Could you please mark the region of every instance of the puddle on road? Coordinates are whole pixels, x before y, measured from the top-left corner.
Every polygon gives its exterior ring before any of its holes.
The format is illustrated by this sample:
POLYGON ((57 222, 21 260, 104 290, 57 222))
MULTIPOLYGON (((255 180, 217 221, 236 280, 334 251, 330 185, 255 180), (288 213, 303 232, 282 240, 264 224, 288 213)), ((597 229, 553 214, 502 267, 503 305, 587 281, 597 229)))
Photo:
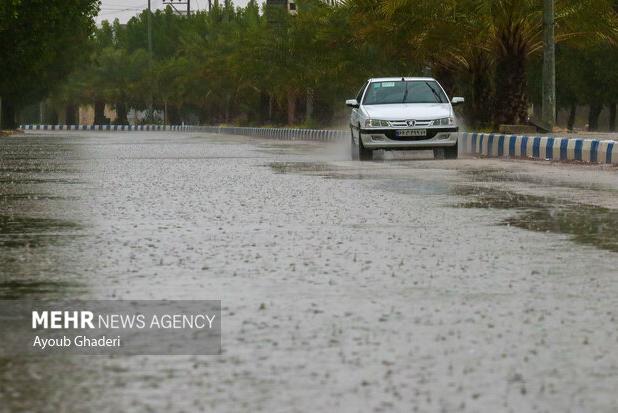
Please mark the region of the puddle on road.
POLYGON ((335 166, 326 163, 314 162, 272 162, 267 165, 276 173, 282 174, 295 173, 316 173, 319 175, 324 172, 333 172, 342 169, 335 166))
POLYGON ((14 248, 25 247, 32 248, 39 247, 60 241, 61 236, 66 235, 68 230, 75 230, 81 228, 78 224, 68 221, 44 218, 37 218, 9 215, 0 215, 0 247, 9 248, 14 248))
POLYGON ((410 178, 400 179, 390 179, 380 184, 377 188, 402 194, 419 195, 417 194, 426 195, 444 195, 448 194, 451 188, 450 184, 444 182, 428 181, 424 181, 420 179, 410 178))
POLYGON ((51 200, 66 200, 77 199, 77 197, 69 197, 38 193, 14 193, 8 194, 0 194, 0 203, 4 202, 8 202, 26 200, 31 200, 35 201, 44 200, 46 201, 51 200))
POLYGON ((256 152, 257 152, 270 155, 294 155, 301 156, 306 155, 306 152, 295 151, 290 149, 291 150, 283 149, 265 149, 261 148, 256 150, 256 152))
POLYGON ((295 143, 259 143, 256 150, 258 152, 271 154, 278 155, 306 155, 310 153, 314 152, 321 149, 315 145, 309 144, 295 143))
POLYGON ((16 165, 12 166, 0 166, 0 173, 5 174, 15 173, 24 174, 54 173, 63 173, 70 174, 79 172, 78 170, 69 168, 59 168, 54 165, 50 166, 32 166, 34 167, 27 166, 16 165))
POLYGON ((374 189, 389 191, 404 194, 441 195, 445 195, 449 193, 451 188, 450 184, 443 182, 438 182, 431 180, 424 180, 408 176, 404 177, 393 172, 392 168, 386 167, 378 167, 370 169, 362 169, 354 167, 347 167, 334 165, 330 163, 302 162, 274 162, 267 165, 274 171, 281 174, 294 173, 317 176, 327 179, 380 181, 374 189))
POLYGON ((58 281, 15 280, 0 282, 0 300, 35 299, 49 299, 66 295, 69 292, 73 291, 76 285, 71 283, 58 281))
MULTIPOLYGON (((381 189, 407 194, 417 194, 432 195, 451 194, 473 198, 455 206, 461 208, 485 208, 518 210, 517 215, 504 221, 503 225, 511 225, 528 230, 570 235, 575 242, 613 251, 618 252, 618 210, 609 209, 590 205, 571 203, 553 198, 529 195, 479 186, 452 186, 445 182, 425 181, 407 177, 403 179, 389 174, 379 175, 370 170, 364 170, 360 173, 356 173, 352 170, 327 163, 303 162, 275 162, 267 165, 277 173, 301 173, 335 179, 379 179, 385 181, 379 185, 381 189)), ((491 180, 517 181, 519 176, 500 170, 466 171, 491 182, 491 180)))
POLYGON ((533 208, 537 209, 551 206, 556 203, 555 199, 522 194, 479 186, 457 186, 451 191, 454 195, 470 197, 474 197, 474 199, 457 205, 458 207, 469 208, 516 209, 520 209, 533 208))
POLYGON ((11 184, 69 184, 82 184, 86 182, 75 179, 46 178, 19 177, 11 176, 0 177, 0 183, 11 184))
POLYGON ((618 211, 605 208, 586 205, 579 205, 566 208, 542 209, 531 211, 522 216, 518 216, 507 220, 508 224, 529 230, 545 232, 563 233, 571 235, 573 240, 579 243, 591 245, 618 253, 618 234, 616 229, 618 225, 618 211))
POLYGON ((510 209, 518 211, 516 215, 503 221, 503 225, 510 225, 527 230, 570 235, 572 240, 579 243, 611 251, 618 252, 618 210, 582 204, 571 203, 552 198, 520 194, 513 192, 481 187, 464 186, 453 189, 454 195, 474 197, 474 199, 455 206, 461 208, 477 208, 510 209))
POLYGON ((615 192, 614 189, 593 183, 585 183, 565 182, 536 176, 532 176, 524 172, 519 172, 493 168, 486 169, 468 169, 460 171, 469 178, 476 181, 492 183, 493 182, 499 182, 526 183, 540 185, 549 185, 559 187, 598 191, 610 191, 615 192))
POLYGON ((276 173, 281 174, 287 174, 291 173, 318 176, 327 179, 358 180, 371 180, 396 178, 396 176, 391 176, 384 174, 377 174, 378 169, 370 170, 364 170, 357 168, 352 168, 334 165, 330 163, 318 162, 274 162, 267 165, 276 173))

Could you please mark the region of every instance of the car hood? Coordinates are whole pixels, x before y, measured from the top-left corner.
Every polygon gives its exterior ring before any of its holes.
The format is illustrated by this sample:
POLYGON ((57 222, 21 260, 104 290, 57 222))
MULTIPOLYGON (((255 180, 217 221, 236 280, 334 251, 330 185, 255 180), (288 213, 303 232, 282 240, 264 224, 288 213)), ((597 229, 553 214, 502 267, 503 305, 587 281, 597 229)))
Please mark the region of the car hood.
POLYGON ((411 119, 420 120, 430 120, 452 116, 452 111, 450 103, 440 104, 396 104, 374 105, 367 105, 362 107, 369 118, 384 120, 407 120, 411 119))

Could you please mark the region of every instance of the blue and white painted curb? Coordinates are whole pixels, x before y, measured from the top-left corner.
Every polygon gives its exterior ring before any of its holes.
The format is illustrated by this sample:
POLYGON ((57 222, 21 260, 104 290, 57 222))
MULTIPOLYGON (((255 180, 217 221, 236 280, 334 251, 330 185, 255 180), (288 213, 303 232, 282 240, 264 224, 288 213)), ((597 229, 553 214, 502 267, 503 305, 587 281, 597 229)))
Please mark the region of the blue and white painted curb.
MULTIPOLYGON (((618 164, 618 141, 606 140, 552 137, 529 136, 462 132, 459 136, 460 153, 485 157, 506 158, 523 158, 558 161, 578 161, 590 163, 609 164, 618 164)), ((61 131, 172 131, 201 132, 236 135, 286 140, 321 141, 326 142, 350 139, 350 132, 345 130, 285 128, 235 127, 219 126, 165 125, 21 125, 19 129, 28 130, 61 131)))
POLYGON ((21 130, 65 131, 187 131, 193 126, 175 125, 20 125, 21 130))
POLYGON ((558 161, 576 161, 605 164, 618 164, 618 142, 611 140, 604 140, 552 137, 508 135, 462 132, 459 139, 460 151, 465 154, 469 154, 488 157, 507 158, 525 158, 558 161))
POLYGON ((311 129, 289 128, 269 128, 247 127, 231 127, 197 126, 191 130, 213 133, 230 134, 255 137, 261 137, 282 140, 296 140, 329 142, 344 139, 349 139, 350 135, 350 131, 338 130, 325 130, 311 129))
POLYGON ((248 127, 206 126, 178 125, 20 125, 20 129, 28 131, 174 131, 203 132, 269 138, 283 140, 298 140, 321 141, 327 142, 334 141, 345 138, 349 138, 349 132, 341 130, 327 130, 291 128, 270 128, 248 127))

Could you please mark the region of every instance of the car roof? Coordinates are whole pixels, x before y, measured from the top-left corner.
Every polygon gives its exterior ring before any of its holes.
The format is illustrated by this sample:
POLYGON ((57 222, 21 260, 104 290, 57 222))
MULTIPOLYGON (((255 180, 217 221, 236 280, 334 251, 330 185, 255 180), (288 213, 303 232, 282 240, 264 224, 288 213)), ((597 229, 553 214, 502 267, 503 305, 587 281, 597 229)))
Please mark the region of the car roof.
POLYGON ((375 78, 371 78, 367 81, 371 82, 392 81, 400 81, 403 79, 406 81, 435 81, 435 79, 430 77, 407 77, 402 76, 398 77, 389 77, 375 78))

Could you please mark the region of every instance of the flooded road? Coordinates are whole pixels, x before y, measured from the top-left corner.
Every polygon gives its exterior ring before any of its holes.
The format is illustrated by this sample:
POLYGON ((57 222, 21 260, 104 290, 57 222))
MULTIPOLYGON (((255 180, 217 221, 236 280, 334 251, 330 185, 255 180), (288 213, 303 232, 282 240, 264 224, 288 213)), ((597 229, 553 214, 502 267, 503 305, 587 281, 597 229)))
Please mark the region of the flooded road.
POLYGON ((282 412, 306 411, 468 411, 473 412, 574 411, 614 412, 618 410, 618 174, 617 168, 492 160, 437 161, 387 153, 380 161, 362 163, 346 160, 346 145, 273 141, 198 133, 73 133, 29 134, 0 140, 0 299, 64 297, 86 299, 222 299, 223 356, 61 356, 0 358, 0 411, 83 412, 153 411, 282 412))

